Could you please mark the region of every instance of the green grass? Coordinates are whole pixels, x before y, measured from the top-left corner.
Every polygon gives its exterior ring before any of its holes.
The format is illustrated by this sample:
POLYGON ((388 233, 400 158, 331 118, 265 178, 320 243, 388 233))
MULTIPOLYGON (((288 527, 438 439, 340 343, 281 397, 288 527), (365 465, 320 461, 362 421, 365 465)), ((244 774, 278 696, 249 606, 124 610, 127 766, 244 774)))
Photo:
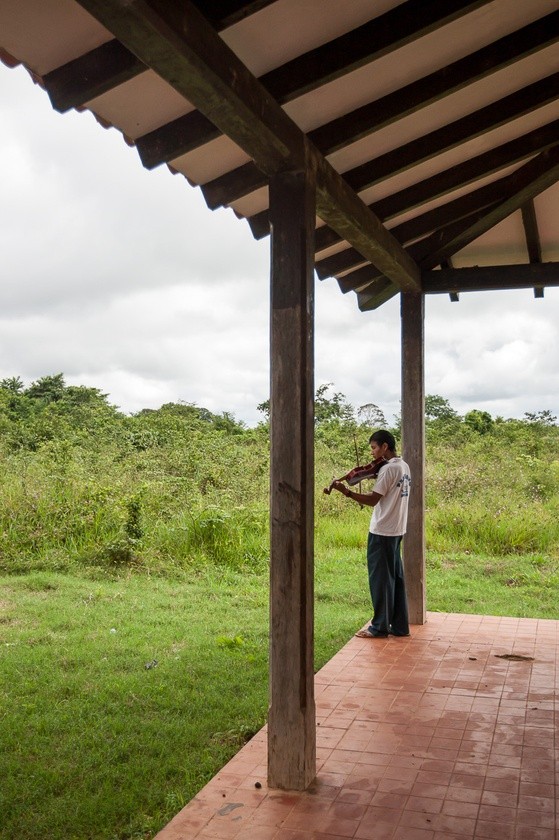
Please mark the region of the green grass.
POLYGON ((519 617, 559 618, 559 607, 557 596, 559 584, 559 558, 540 554, 507 555, 503 556, 475 555, 470 552, 454 553, 432 553, 428 555, 426 583, 427 593, 427 609, 435 611, 484 614, 519 617))
POLYGON ((149 837, 239 748, 248 734, 262 725, 266 704, 267 623, 264 588, 261 581, 205 579, 182 583, 131 576, 117 580, 92 580, 42 573, 2 579, 0 593, 2 603, 0 645, 1 666, 2 748, 0 755, 2 838, 116 838, 149 837))
MULTIPOLYGON (((189 404, 173 404, 129 418, 116 412, 96 389, 68 388, 59 374, 24 389, 11 380, 0 388, 0 840, 149 840, 265 721, 268 699, 269 438, 267 428, 245 429, 226 414, 218 416, 189 404)), ((481 435, 458 417, 427 423, 426 481, 427 605, 429 610, 559 618, 559 426, 543 412, 526 421, 498 420, 481 435)), ((316 498, 315 663, 318 670, 371 615, 364 552, 370 514, 337 494, 324 495, 321 489, 355 461, 357 445, 366 458, 369 428, 341 419, 337 396, 320 402, 315 436, 316 498)))
MULTIPOLYGON (((71 575, 43 571, 0 578, 0 814, 0 838, 64 840, 148 840, 208 781, 264 722, 267 708, 268 575, 207 570, 173 579, 135 573, 71 575)), ((559 573, 558 560, 544 555, 494 557, 430 552, 427 578, 428 610, 559 618, 556 595, 559 573)), ((317 540, 320 546, 316 566, 316 669, 326 662, 370 616, 364 555, 365 513, 317 523, 317 540)))
MULTIPOLYGON (((152 837, 217 771, 265 721, 267 706, 268 614, 268 575, 205 572, 175 581, 138 574, 90 577, 42 572, 0 578, 0 779, 0 838, 24 840, 41 837, 53 840, 117 840, 152 837)), ((367 599, 361 584, 362 562, 334 551, 317 586, 317 668, 342 646, 367 614, 367 599)))

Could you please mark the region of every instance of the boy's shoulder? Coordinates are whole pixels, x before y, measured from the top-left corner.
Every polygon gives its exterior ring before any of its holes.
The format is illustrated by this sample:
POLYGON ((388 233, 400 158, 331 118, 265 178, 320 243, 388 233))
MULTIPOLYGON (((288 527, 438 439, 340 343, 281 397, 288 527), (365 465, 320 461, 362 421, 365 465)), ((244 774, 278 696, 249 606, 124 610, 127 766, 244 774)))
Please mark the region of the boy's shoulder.
POLYGON ((409 465, 405 462, 401 456, 395 456, 389 460, 386 466, 391 468, 390 472, 392 472, 400 474, 409 473, 409 465))

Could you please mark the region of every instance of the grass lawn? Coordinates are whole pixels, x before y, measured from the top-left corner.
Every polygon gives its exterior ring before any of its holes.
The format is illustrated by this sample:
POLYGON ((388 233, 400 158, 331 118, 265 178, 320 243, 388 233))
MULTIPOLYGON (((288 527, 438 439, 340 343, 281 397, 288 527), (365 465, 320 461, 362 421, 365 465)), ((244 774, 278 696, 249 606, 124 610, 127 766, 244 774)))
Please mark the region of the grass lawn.
MULTIPOLYGON (((268 576, 208 571, 178 581, 139 574, 122 575, 34 573, 0 578, 0 835, 3 840, 128 840, 152 837, 264 722, 267 708, 268 576)), ((537 555, 495 558, 460 554, 429 556, 428 609, 448 611, 557 618, 558 561, 537 555)), ((353 535, 333 525, 323 527, 316 577, 316 668, 329 659, 370 616, 362 538, 359 526, 353 535)))
POLYGON ((441 554, 432 552, 428 554, 427 573, 427 609, 437 611, 518 617, 535 617, 559 620, 559 603, 557 597, 559 585, 559 558, 540 554, 519 554, 496 557, 465 552, 441 554))
MULTIPOLYGON (((268 615, 267 575, 210 574, 180 581, 134 575, 113 579, 41 572, 0 578, 0 779, 0 837, 4 840, 40 838, 51 840, 151 838, 264 723, 267 709, 268 615)), ((317 585, 317 668, 328 660, 366 617, 366 598, 345 574, 339 577, 336 590, 317 585)), ((353 572, 360 578, 360 563, 353 572)))

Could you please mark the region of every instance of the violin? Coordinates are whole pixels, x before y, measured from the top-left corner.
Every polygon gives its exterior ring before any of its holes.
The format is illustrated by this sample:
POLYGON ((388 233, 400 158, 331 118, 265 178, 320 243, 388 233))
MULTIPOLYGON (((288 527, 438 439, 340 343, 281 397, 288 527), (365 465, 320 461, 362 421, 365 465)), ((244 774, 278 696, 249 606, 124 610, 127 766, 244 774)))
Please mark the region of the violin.
POLYGON ((363 466, 356 466, 346 474, 338 479, 334 479, 328 487, 324 489, 324 493, 329 494, 331 493, 333 486, 336 481, 346 481, 349 486, 353 486, 363 480, 377 478, 380 471, 383 466, 388 463, 388 460, 381 456, 370 463, 363 466))

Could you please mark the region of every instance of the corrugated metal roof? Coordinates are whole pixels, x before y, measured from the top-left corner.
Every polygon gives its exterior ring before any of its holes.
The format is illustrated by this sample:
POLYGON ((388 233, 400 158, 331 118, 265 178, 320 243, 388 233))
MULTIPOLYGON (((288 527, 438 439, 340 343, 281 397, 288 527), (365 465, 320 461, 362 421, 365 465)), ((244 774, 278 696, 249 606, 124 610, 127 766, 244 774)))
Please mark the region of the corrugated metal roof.
MULTIPOLYGON (((0 47, 5 64, 22 63, 45 88, 57 109, 89 108, 103 124, 113 125, 138 149, 147 167, 165 163, 202 189, 210 207, 227 206, 248 220, 256 237, 267 235, 268 173, 253 163, 250 146, 222 133, 211 120, 220 122, 220 99, 206 102, 197 92, 196 79, 183 71, 179 81, 176 61, 188 52, 188 61, 203 61, 213 54, 226 65, 228 53, 214 46, 228 47, 247 69, 248 89, 258 94, 255 114, 269 95, 286 116, 285 130, 296 146, 299 133, 342 177, 343 187, 356 193, 423 269, 532 264, 531 280, 538 277, 537 264, 559 261, 559 5, 556 0, 466 2, 459 0, 376 0, 288 0, 181 4, 181 12, 163 0, 124 2, 101 0, 4 0, 0 5, 0 47), (193 5, 210 16, 199 31, 220 40, 186 47, 193 5)), ((342 291, 357 291, 361 309, 374 308, 399 291, 398 282, 383 275, 352 242, 317 218, 316 263, 319 277, 337 276, 342 291)), ((429 278, 426 289, 433 292, 444 273, 429 278)), ((231 72, 223 84, 236 85, 236 72, 231 72)), ((278 156, 285 140, 278 134, 278 156)), ((272 123, 277 113, 272 106, 268 112, 272 123)), ((238 94, 242 107, 247 86, 238 94)))

